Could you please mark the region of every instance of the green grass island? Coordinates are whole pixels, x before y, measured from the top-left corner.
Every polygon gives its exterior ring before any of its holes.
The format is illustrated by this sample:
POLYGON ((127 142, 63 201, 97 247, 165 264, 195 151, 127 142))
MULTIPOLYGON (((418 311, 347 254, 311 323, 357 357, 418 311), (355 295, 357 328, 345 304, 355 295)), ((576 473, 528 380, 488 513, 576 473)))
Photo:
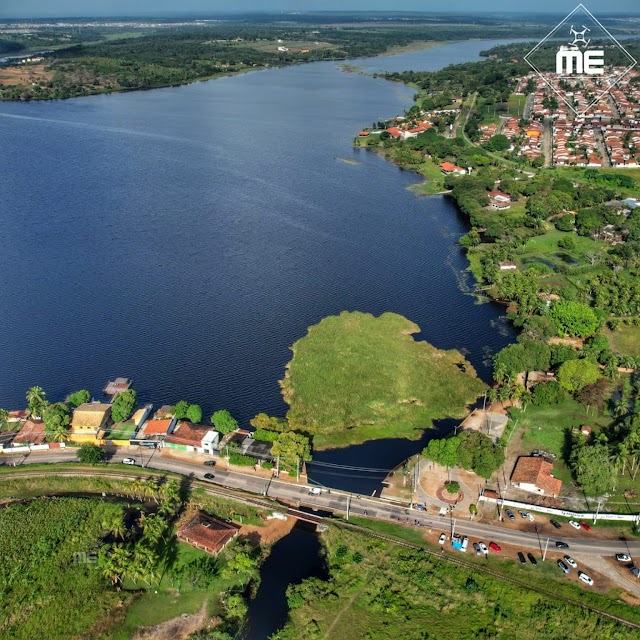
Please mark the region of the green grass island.
POLYGON ((343 311, 340 315, 325 318, 292 346, 293 358, 287 366, 285 376, 281 383, 283 397, 290 407, 287 416, 290 428, 313 435, 314 449, 344 447, 375 439, 392 438, 416 439, 438 419, 463 416, 468 408, 485 390, 486 386, 477 376, 471 364, 456 350, 445 351, 412 337, 421 331, 416 324, 400 315, 388 312, 376 317, 368 313, 343 311))

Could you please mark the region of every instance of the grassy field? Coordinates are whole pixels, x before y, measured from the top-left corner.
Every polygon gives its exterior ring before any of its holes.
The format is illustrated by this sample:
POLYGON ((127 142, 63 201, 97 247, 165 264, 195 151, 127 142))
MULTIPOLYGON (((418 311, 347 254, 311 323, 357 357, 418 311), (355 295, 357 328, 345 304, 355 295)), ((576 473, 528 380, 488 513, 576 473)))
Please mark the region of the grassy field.
POLYGON ((484 386, 469 363, 456 351, 441 351, 424 342, 416 342, 411 335, 419 332, 419 327, 402 316, 386 313, 377 318, 369 314, 344 312, 337 316, 332 316, 309 328, 308 334, 292 346, 294 357, 288 365, 285 378, 281 383, 284 399, 291 406, 287 416, 292 427, 314 434, 314 448, 345 446, 378 438, 419 437, 423 430, 430 427, 433 419, 464 416, 465 408, 483 392, 484 386))
POLYGON ((595 433, 610 424, 611 416, 597 416, 592 409, 588 415, 585 407, 568 396, 562 404, 543 407, 529 405, 524 413, 519 413, 520 424, 524 429, 521 451, 523 455, 529 455, 533 449, 540 449, 557 455, 554 465, 554 475, 564 482, 563 493, 570 489, 571 473, 564 458, 566 451, 566 444, 571 430, 585 424, 591 426, 595 433))
POLYGON ((133 436, 136 429, 136 425, 132 422, 117 424, 110 428, 106 436, 106 439, 113 440, 130 440, 133 436))
POLYGON ((555 269, 566 264, 575 266, 588 264, 588 254, 593 253, 604 252, 610 246, 606 243, 575 234, 568 234, 552 228, 543 235, 531 238, 527 243, 523 251, 516 256, 516 261, 526 264, 532 262, 543 262, 555 269), (575 242, 575 248, 570 250, 557 247, 559 240, 569 238, 575 242))
POLYGON ((74 553, 95 552, 102 545, 103 523, 118 507, 99 500, 66 498, 54 500, 40 500, 27 504, 16 504, 0 511, 0 547, 3 551, 0 566, 0 636, 5 640, 32 640, 37 637, 52 640, 85 637, 88 631, 102 619, 107 618, 123 598, 112 589, 95 564, 74 562, 74 553))
POLYGON ((640 357, 640 327, 635 326, 621 325, 614 331, 606 329, 602 332, 610 342, 613 350, 622 354, 636 357, 640 357))
MULTIPOLYGON (((329 582, 311 580, 288 591, 290 621, 273 640, 293 640, 308 638, 398 640, 446 639, 549 640, 570 637, 578 640, 599 637, 615 640, 625 640, 637 637, 636 632, 572 605, 564 604, 481 572, 457 566, 415 550, 403 549, 358 533, 333 528, 323 536, 330 573, 329 582)), ((515 561, 491 558, 492 569, 524 579, 572 598, 586 601, 632 620, 640 619, 637 609, 604 594, 590 593, 558 577, 551 562, 532 571, 515 566, 515 561)), ((486 560, 473 558, 468 554, 470 562, 486 565, 486 560)))

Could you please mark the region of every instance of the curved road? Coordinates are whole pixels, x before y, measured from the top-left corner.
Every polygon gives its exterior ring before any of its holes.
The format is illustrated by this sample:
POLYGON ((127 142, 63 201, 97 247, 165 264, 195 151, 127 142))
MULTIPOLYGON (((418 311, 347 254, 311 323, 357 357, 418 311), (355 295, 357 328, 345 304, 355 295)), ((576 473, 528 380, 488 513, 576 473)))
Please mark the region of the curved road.
MULTIPOLYGON (((615 539, 603 540, 572 537, 568 524, 558 531, 547 524, 539 524, 537 533, 508 529, 501 526, 465 520, 451 520, 447 517, 434 516, 377 498, 353 495, 345 492, 323 488, 319 495, 309 495, 309 486, 274 480, 269 480, 238 472, 204 467, 200 464, 162 457, 151 449, 143 458, 145 468, 196 477, 202 481, 205 472, 212 472, 214 476, 213 484, 296 503, 301 506, 320 510, 345 513, 348 508, 350 515, 366 515, 370 518, 420 525, 449 532, 454 525, 455 532, 476 538, 538 550, 546 544, 546 540, 550 537, 549 552, 555 551, 555 540, 561 540, 568 543, 572 554, 584 556, 600 556, 627 553, 633 556, 640 555, 640 542, 615 539)), ((75 448, 16 455, 14 459, 8 454, 0 457, 1 464, 21 466, 26 464, 41 463, 72 462, 77 461, 75 448)), ((126 456, 141 461, 140 453, 119 449, 108 462, 121 462, 126 456)))

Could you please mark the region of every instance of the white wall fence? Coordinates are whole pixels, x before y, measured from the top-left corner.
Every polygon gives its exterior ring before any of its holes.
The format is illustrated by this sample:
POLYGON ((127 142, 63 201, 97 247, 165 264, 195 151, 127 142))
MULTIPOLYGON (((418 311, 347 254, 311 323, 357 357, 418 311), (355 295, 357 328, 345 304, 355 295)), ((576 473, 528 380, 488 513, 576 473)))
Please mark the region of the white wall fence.
POLYGON ((479 501, 492 503, 506 507, 512 507, 516 509, 539 512, 554 515, 580 520, 593 520, 593 522, 600 520, 640 522, 640 514, 621 514, 601 512, 577 512, 547 507, 515 501, 497 498, 488 497, 484 495, 479 495, 479 501))
MULTIPOLYGON (((25 445, 5 446, 0 445, 0 453, 9 454, 14 454, 27 453, 31 451, 37 451, 48 450, 52 447, 48 444, 42 444, 40 445, 33 445, 29 446, 25 445)), ((55 448, 65 448, 65 443, 56 444, 55 448)))

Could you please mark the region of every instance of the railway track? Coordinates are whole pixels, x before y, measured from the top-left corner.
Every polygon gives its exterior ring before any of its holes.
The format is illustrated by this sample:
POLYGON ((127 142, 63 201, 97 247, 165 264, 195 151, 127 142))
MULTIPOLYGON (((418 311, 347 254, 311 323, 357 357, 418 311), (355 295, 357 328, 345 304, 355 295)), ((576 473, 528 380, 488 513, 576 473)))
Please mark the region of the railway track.
POLYGON ((576 606, 615 621, 630 628, 640 630, 640 624, 620 617, 603 610, 543 588, 529 584, 513 578, 505 576, 498 572, 447 554, 438 552, 391 537, 376 533, 359 526, 344 522, 336 523, 341 527, 356 531, 362 534, 399 546, 416 551, 420 551, 432 557, 447 561, 470 570, 481 572, 524 589, 536 592, 557 601, 576 606))

